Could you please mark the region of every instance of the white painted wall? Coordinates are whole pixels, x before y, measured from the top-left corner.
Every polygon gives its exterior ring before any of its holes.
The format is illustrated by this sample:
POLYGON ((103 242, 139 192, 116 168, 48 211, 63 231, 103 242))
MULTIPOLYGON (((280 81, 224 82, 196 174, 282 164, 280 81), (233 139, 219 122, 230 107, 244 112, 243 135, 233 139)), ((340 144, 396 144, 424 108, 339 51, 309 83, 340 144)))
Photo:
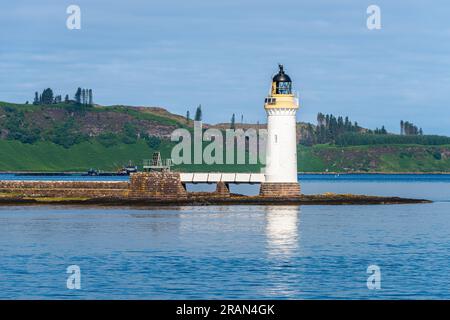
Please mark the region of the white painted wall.
POLYGON ((275 182, 286 183, 297 182, 297 164, 296 121, 296 115, 297 107, 291 108, 267 108, 268 122, 268 134, 266 154, 265 182, 275 182))

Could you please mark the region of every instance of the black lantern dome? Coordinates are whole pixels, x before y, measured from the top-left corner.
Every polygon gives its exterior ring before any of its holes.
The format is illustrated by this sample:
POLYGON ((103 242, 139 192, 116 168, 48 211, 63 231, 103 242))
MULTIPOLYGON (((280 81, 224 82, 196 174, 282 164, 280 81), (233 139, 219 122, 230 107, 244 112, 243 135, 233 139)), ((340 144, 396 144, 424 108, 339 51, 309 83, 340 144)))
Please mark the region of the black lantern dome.
POLYGON ((285 74, 284 70, 284 66, 281 64, 279 64, 279 71, 273 78, 273 82, 292 82, 290 78, 287 74, 285 74))
POLYGON ((279 71, 273 78, 273 83, 275 84, 276 94, 291 94, 292 92, 292 82, 289 76, 284 72, 284 68, 282 64, 279 64, 279 71))

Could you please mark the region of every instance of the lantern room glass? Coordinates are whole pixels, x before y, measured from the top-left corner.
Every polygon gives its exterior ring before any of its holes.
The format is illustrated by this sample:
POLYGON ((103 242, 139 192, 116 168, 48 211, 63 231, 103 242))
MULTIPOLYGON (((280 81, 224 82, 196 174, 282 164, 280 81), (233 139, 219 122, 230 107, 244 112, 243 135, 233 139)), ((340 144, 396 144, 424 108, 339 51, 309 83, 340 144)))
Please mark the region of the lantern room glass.
POLYGON ((276 93, 279 94, 291 94, 292 92, 292 83, 290 82, 277 82, 276 93))

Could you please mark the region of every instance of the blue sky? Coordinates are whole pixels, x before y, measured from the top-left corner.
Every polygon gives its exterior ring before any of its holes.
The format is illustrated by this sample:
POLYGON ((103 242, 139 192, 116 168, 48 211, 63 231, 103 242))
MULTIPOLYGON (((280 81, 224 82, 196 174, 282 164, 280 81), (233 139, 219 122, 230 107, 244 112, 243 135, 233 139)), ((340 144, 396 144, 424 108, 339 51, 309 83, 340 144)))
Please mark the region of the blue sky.
POLYGON ((51 86, 57 93, 73 95, 78 86, 94 89, 95 102, 102 104, 126 104, 140 106, 160 106, 184 115, 189 108, 192 114, 198 104, 202 104, 205 122, 227 122, 235 112, 238 120, 243 113, 245 121, 264 122, 263 100, 268 91, 272 74, 276 71, 278 62, 282 62, 299 92, 302 106, 298 116, 299 121, 315 121, 317 112, 347 115, 361 125, 372 128, 383 125, 393 132, 398 132, 400 119, 411 121, 424 129, 425 133, 450 134, 450 2, 441 0, 431 2, 411 0, 384 1, 340 0, 291 1, 241 0, 125 1, 49 0, 15 1, 0 3, 0 100, 16 102, 32 101, 34 92, 51 86), (366 27, 366 9, 371 4, 380 5, 382 18, 382 29, 369 31, 366 27), (82 30, 66 29, 66 9, 71 3, 81 6, 82 30))

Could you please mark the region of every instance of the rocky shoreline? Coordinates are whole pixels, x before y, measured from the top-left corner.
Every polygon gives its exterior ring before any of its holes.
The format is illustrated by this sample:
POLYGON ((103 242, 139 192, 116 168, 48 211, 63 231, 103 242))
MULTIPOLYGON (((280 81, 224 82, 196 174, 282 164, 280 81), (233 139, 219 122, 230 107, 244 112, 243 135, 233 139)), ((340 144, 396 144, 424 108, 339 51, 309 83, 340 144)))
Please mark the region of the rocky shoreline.
POLYGON ((261 196, 249 196, 233 194, 227 197, 221 197, 216 195, 206 194, 190 194, 187 198, 181 199, 150 199, 140 198, 118 197, 89 198, 39 197, 24 197, 9 195, 2 195, 0 198, 0 205, 72 205, 95 206, 144 206, 148 207, 167 206, 186 206, 247 205, 283 206, 290 205, 359 205, 404 204, 431 203, 431 200, 421 199, 414 199, 395 197, 389 197, 343 194, 333 194, 303 195, 295 197, 284 198, 261 196))
POLYGON ((187 192, 186 184, 181 181, 180 173, 166 172, 133 173, 128 181, 14 181, 0 180, 0 205, 34 205, 38 204, 57 205, 97 205, 120 206, 196 206, 219 205, 354 205, 427 203, 431 201, 423 199, 413 199, 394 197, 327 193, 315 195, 307 195, 301 194, 300 186, 295 183, 295 188, 289 184, 279 184, 272 186, 267 183, 261 183, 260 194, 254 196, 231 193, 228 184, 218 180, 215 192, 187 192))

